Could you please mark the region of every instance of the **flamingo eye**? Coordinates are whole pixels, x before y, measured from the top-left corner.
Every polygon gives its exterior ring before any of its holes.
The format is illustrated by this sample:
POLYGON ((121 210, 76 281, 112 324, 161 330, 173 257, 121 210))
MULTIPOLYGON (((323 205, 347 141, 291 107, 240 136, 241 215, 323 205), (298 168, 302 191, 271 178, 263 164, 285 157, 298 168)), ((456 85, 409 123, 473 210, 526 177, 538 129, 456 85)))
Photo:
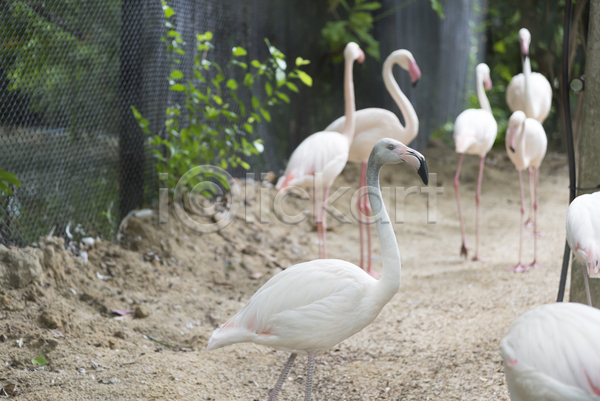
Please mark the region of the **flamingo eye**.
POLYGON ((390 146, 389 144, 387 148, 390 150, 393 150, 394 149, 394 145, 390 144, 390 146))

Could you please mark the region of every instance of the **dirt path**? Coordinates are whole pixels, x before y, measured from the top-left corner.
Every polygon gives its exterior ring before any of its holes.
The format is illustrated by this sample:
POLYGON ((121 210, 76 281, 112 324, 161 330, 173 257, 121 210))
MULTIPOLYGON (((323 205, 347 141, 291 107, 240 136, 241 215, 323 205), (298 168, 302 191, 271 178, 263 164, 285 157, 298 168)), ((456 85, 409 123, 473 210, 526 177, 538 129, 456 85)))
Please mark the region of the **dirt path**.
MULTIPOLYGON (((130 220, 124 248, 104 241, 90 251, 88 265, 56 252, 68 262, 46 266, 39 283, 22 290, 0 289, 0 335, 6 336, 0 347, 0 388, 14 382, 22 400, 264 400, 288 355, 251 344, 235 345, 209 353, 203 349, 213 329, 242 307, 255 290, 282 267, 317 257, 316 235, 308 221, 294 227, 279 223, 271 215, 271 225, 247 224, 238 219, 221 234, 199 236, 186 229, 171 216, 169 225, 158 226, 155 216, 130 220), (137 309, 139 318, 111 316, 110 309, 137 309), (39 354, 47 357, 49 365, 34 370, 30 360, 39 354)), ((517 173, 501 151, 491 153, 483 183, 481 255, 487 262, 465 261, 459 257, 460 238, 452 180, 458 158, 450 151, 437 148, 425 152, 430 172, 439 174, 437 184, 444 187, 444 194, 438 197, 437 224, 428 224, 425 195, 410 195, 406 201, 406 223, 394 225, 402 253, 402 284, 399 292, 372 325, 317 359, 313 400, 508 400, 498 345, 513 320, 528 308, 555 300, 563 247, 568 185, 564 156, 548 154, 540 176, 539 261, 545 268, 522 274, 511 273, 505 268, 516 263, 518 247, 519 199, 517 173)), ((358 228, 331 222, 333 230, 328 233, 329 257, 358 262, 358 228)), ((465 160, 461 188, 469 245, 474 245, 474 196, 478 162, 474 156, 465 160)), ((384 186, 420 186, 419 178, 406 166, 387 166, 381 175, 384 186)), ((299 358, 280 394, 281 401, 302 399, 305 358, 299 358)), ((335 185, 341 186, 357 175, 355 167, 349 167, 335 185)), ((534 238, 526 236, 524 261, 531 262, 534 238)), ((374 233, 374 267, 380 268, 378 240, 374 233)), ((349 193, 335 204, 346 213, 349 193)), ((298 200, 291 200, 290 210, 298 209, 298 200)), ((46 253, 48 244, 37 245, 46 253)))

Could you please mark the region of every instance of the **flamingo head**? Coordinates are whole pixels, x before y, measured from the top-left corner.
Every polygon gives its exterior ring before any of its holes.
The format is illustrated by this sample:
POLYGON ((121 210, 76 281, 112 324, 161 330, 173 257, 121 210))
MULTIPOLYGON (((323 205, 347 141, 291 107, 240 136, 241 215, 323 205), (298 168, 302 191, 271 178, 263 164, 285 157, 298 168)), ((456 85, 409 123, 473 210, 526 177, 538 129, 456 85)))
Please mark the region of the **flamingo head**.
POLYGON ((359 45, 354 42, 349 42, 346 46, 344 52, 344 56, 346 60, 358 61, 360 63, 364 62, 365 56, 364 52, 360 49, 359 45))
POLYGON ((525 28, 521 28, 519 32, 519 40, 521 48, 521 52, 523 56, 529 56, 529 47, 531 40, 531 35, 529 31, 525 28))
POLYGON ((526 119, 525 113, 521 111, 515 111, 511 116, 509 120, 508 125, 506 137, 506 145, 514 154, 515 148, 516 134, 522 129, 526 119))
POLYGON ((416 86, 417 82, 421 77, 421 73, 420 69, 415 60, 411 52, 405 49, 401 49, 395 51, 391 54, 386 61, 386 63, 397 63, 398 65, 409 73, 413 87, 416 86))
POLYGON ((489 91, 492 89, 492 84, 489 67, 484 63, 480 63, 476 68, 476 72, 478 79, 480 79, 483 83, 486 90, 489 91))
POLYGON ((418 174, 426 186, 428 183, 428 171, 426 162, 424 156, 413 149, 408 147, 400 142, 389 138, 383 138, 377 142, 373 149, 369 158, 369 163, 373 162, 380 165, 387 164, 396 164, 404 162, 414 167, 418 174))

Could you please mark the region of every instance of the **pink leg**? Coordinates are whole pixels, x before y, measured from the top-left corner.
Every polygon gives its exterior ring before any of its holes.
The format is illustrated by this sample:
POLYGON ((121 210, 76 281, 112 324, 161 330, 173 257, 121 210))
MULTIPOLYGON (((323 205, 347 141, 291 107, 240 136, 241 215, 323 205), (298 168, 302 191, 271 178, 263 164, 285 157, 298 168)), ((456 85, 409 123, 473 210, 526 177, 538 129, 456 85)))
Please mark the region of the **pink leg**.
POLYGON ((326 238, 326 234, 327 230, 326 219, 327 212, 326 211, 326 200, 328 197, 329 189, 331 188, 327 187, 326 186, 324 193, 324 195, 322 207, 322 224, 323 238, 322 242, 323 248, 323 259, 327 259, 326 238))
POLYGON ((530 195, 530 205, 529 216, 526 221, 525 224, 526 227, 532 227, 533 225, 533 221, 532 217, 534 212, 533 213, 534 203, 534 174, 533 167, 529 167, 528 170, 529 181, 530 195))
POLYGON ((323 259, 322 252, 322 238, 323 234, 322 225, 320 214, 321 208, 320 210, 318 199, 318 192, 317 187, 315 182, 314 189, 314 203, 315 201, 314 210, 315 220, 317 227, 318 239, 319 259, 323 259))
POLYGON ((519 254, 518 264, 512 267, 511 266, 511 270, 518 272, 523 272, 528 271, 528 267, 521 264, 522 248, 523 230, 524 224, 525 204, 524 195, 522 175, 522 171, 518 170, 520 188, 521 204, 521 212, 520 231, 519 254))
POLYGON ((534 259, 530 266, 536 268, 541 268, 542 266, 537 263, 537 216, 538 200, 537 202, 538 193, 537 189, 538 185, 539 169, 534 167, 533 171, 534 177, 534 193, 533 212, 534 220, 533 218, 534 230, 533 232, 534 236, 534 259))
POLYGON ((459 218, 461 230, 462 240, 462 244, 460 254, 462 256, 467 257, 468 251, 466 245, 466 238, 463 218, 462 215, 462 211, 460 199, 459 188, 459 180, 461 168, 464 156, 464 154, 461 154, 458 165, 457 170, 454 181, 454 185, 455 193, 457 201, 459 218))
POLYGON ((479 239, 480 217, 480 205, 482 177, 484 168, 485 161, 485 157, 480 157, 480 165, 478 179, 478 183, 476 195, 476 244, 475 255, 472 260, 475 261, 484 261, 479 256, 479 239))

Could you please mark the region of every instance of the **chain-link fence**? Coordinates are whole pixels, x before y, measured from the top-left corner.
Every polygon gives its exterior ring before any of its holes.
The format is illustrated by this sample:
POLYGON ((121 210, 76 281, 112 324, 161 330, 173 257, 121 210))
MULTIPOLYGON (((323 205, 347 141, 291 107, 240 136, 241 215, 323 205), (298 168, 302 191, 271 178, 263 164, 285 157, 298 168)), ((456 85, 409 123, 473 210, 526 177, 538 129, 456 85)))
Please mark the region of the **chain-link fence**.
MULTIPOLYGON (((107 235, 114 231, 120 218, 131 209, 151 204, 156 197, 158 185, 146 139, 129 109, 132 104, 149 120, 151 132, 164 132, 164 117, 169 95, 167 52, 160 39, 164 32, 163 12, 159 0, 8 0, 1 2, 0 51, 0 169, 16 174, 22 184, 12 196, 1 198, 0 219, 0 242, 22 245, 48 234, 67 236, 67 232, 91 235, 107 235)), ((342 66, 331 62, 325 53, 320 31, 328 17, 326 1, 293 0, 173 0, 168 3, 175 11, 174 23, 191 48, 197 32, 213 31, 215 50, 210 52, 212 59, 222 65, 228 63, 232 46, 241 45, 248 51, 248 60, 265 58, 267 54, 264 38, 268 38, 292 60, 299 56, 312 61, 306 70, 314 79, 314 85, 292 96, 292 105, 273 111, 273 123, 260 125, 256 133, 265 143, 265 153, 251 162, 253 172, 280 171, 290 153, 305 136, 322 129, 343 113, 342 66)), ((422 83, 415 89, 410 88, 406 74, 398 74, 400 84, 414 104, 421 121, 420 135, 415 145, 423 148, 431 131, 461 111, 467 89, 474 84, 470 69, 482 55, 477 53, 482 44, 473 41, 473 27, 479 23, 481 1, 446 1, 446 19, 441 21, 425 0, 411 5, 376 25, 375 36, 381 43, 382 61, 369 60, 355 73, 358 108, 385 107, 398 112, 382 83, 381 64, 390 51, 404 47, 412 51, 423 72, 422 83)), ((183 60, 182 69, 189 74, 192 66, 191 52, 183 60)), ((395 0, 383 0, 383 11, 397 5, 395 0)), ((234 170, 233 175, 243 175, 244 170, 234 170)))

